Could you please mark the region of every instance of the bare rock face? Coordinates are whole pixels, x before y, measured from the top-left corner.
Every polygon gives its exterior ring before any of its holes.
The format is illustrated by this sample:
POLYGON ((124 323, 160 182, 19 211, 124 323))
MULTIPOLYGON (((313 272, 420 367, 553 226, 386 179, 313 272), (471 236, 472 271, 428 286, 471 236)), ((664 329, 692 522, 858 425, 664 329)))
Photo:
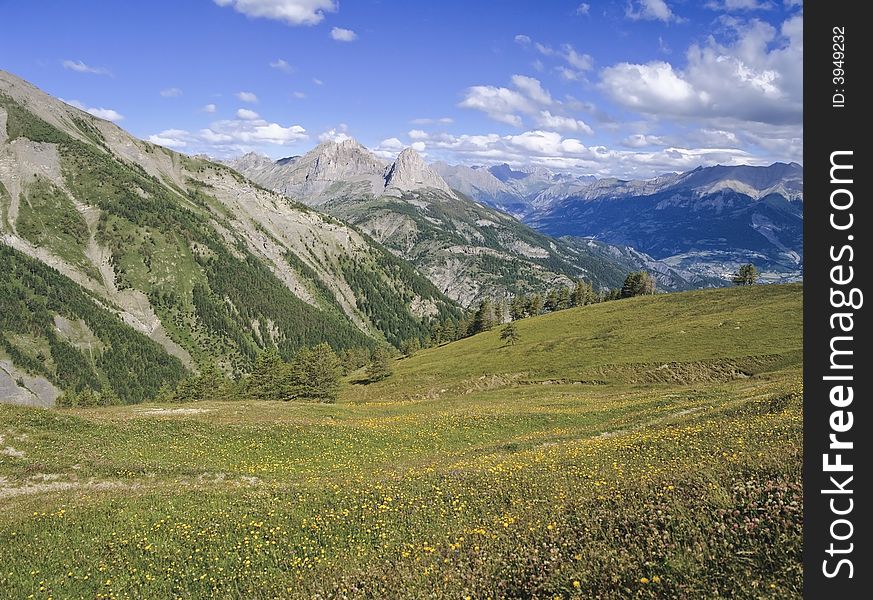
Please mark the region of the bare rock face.
POLYGON ((429 188, 436 189, 448 194, 452 193, 448 185, 439 174, 426 164, 420 155, 413 148, 406 148, 399 155, 394 163, 385 172, 385 190, 396 189, 402 191, 410 191, 429 188))
POLYGON ((265 156, 254 152, 249 152, 233 161, 233 166, 241 172, 258 171, 262 171, 269 170, 274 164, 272 160, 265 156))
MULTIPOLYGON (((128 327, 150 338, 165 351, 153 348, 156 356, 174 356, 190 369, 196 369, 195 357, 205 356, 227 372, 246 368, 240 348, 283 336, 288 339, 316 323, 318 319, 279 322, 281 301, 299 307, 304 314, 329 318, 332 326, 347 329, 347 339, 373 335, 399 344, 397 322, 419 325, 421 316, 456 308, 419 274, 401 273, 383 266, 388 250, 336 219, 302 207, 265 187, 304 191, 328 198, 344 186, 364 188, 371 198, 384 192, 386 163, 354 141, 325 142, 306 155, 277 161, 251 152, 232 164, 238 171, 258 173, 260 187, 226 167, 136 139, 117 126, 58 100, 10 73, 0 70, 0 250, 18 260, 34 260, 52 268, 84 292, 121 329, 128 327), (249 307, 251 326, 239 325, 239 340, 225 344, 200 319, 190 300, 193 280, 207 293, 215 292, 199 258, 214 256, 218 247, 229 263, 237 265, 246 276, 219 283, 222 288, 240 292, 241 302, 250 299, 242 290, 251 281, 263 283, 278 302, 249 307), (386 295, 394 294, 405 306, 392 321, 377 322, 359 308, 356 288, 338 264, 364 264, 386 295), (145 238, 124 245, 106 244, 98 233, 102 215, 113 215, 125 230, 140 232, 156 197, 195 216, 163 219, 145 238), (131 178, 122 185, 132 195, 129 214, 80 191, 104 172, 119 170, 131 178), (58 231, 39 238, 21 224, 57 213, 76 223, 76 235, 58 242, 58 231), (179 301, 171 318, 175 327, 164 327, 166 315, 154 301, 156 290, 170 290, 179 301), (52 202, 34 206, 28 200, 28 184, 35 180, 52 189, 52 202), (139 264, 155 277, 126 279, 119 265, 139 264), (190 226, 188 241, 179 243, 175 232, 190 226), (82 163, 73 160, 75 149, 82 150, 82 163), (29 214, 22 218, 20 207, 26 204, 29 214), (328 303, 342 310, 325 312, 328 303)), ((39 406, 51 406, 61 391, 57 382, 30 374, 0 347, 0 401, 39 406)), ((91 343, 113 344, 86 326, 82 314, 64 315, 52 310, 53 332, 92 361, 91 343)), ((47 333, 34 332, 35 348, 48 348, 47 333)), ((34 297, 41 298, 44 290, 29 284, 34 297)), ((231 301, 229 311, 241 310, 231 301)))
POLYGON ((44 407, 51 407, 61 393, 53 384, 43 377, 39 376, 33 376, 19 369, 9 360, 0 360, 0 402, 29 406, 44 407))
POLYGON ((338 142, 329 141, 321 144, 294 163, 295 170, 297 177, 310 186, 322 183, 330 184, 339 181, 353 181, 359 179, 369 180, 385 168, 381 161, 355 140, 349 139, 338 142))
POLYGON ((285 194, 312 206, 318 206, 330 200, 360 196, 398 195, 408 191, 427 189, 435 189, 452 196, 452 190, 443 178, 427 164, 414 149, 406 148, 393 163, 387 164, 354 139, 340 141, 325 141, 301 157, 285 159, 274 162, 264 156, 251 153, 225 163, 262 185, 285 194))

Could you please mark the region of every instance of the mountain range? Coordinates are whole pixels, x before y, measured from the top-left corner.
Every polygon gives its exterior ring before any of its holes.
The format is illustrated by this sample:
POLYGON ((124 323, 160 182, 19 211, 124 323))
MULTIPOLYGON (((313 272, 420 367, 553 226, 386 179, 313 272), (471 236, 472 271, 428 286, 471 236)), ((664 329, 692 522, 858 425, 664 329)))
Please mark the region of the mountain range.
POLYGON ((648 180, 627 180, 556 173, 543 168, 515 170, 506 164, 489 167, 452 166, 436 162, 433 167, 450 185, 483 203, 510 212, 527 224, 549 235, 590 237, 607 243, 629 246, 675 268, 702 276, 726 280, 741 263, 753 262, 772 280, 790 280, 798 278, 802 270, 803 169, 798 163, 777 163, 767 166, 724 166, 702 167, 683 173, 670 173, 648 180))
POLYGON ((663 289, 674 290, 720 284, 719 280, 674 268, 630 247, 593 240, 556 239, 523 223, 499 206, 490 206, 455 189, 438 173, 439 165, 428 165, 412 147, 402 151, 394 161, 384 161, 353 139, 323 142, 305 155, 275 160, 252 153, 224 163, 256 182, 356 226, 397 255, 411 263, 449 297, 467 307, 484 298, 504 298, 570 284, 579 277, 587 279, 597 288, 619 287, 628 271, 645 268, 655 272, 663 289))
POLYGON ((125 403, 153 397, 162 385, 171 385, 188 372, 211 363, 230 373, 246 372, 260 349, 274 345, 287 358, 300 348, 326 341, 337 349, 391 343, 427 335, 431 320, 458 319, 461 308, 409 265, 357 229, 253 183, 226 166, 183 155, 132 137, 115 125, 69 106, 10 74, 0 71, 0 318, 0 398, 24 403, 51 404, 62 390, 72 388, 111 389, 125 403))
POLYGON ((763 273, 766 281, 790 281, 800 279, 803 264, 802 223, 803 202, 802 167, 796 163, 777 163, 767 166, 711 166, 637 181, 555 172, 542 167, 514 168, 510 165, 470 166, 438 162, 428 165, 414 149, 404 149, 393 163, 381 160, 353 139, 324 142, 305 155, 276 160, 252 153, 226 163, 258 183, 358 226, 417 267, 450 297, 468 305, 481 297, 511 295, 542 284, 581 274, 599 285, 615 285, 607 269, 596 265, 603 258, 617 259, 622 268, 645 268, 655 273, 663 289, 673 290, 712 285, 726 285, 739 266, 752 261, 763 273), (490 267, 471 256, 488 248, 490 267), (524 267, 505 278, 507 260, 524 267), (498 235, 481 237, 483 224, 492 228, 498 235), (451 241, 439 232, 460 234, 451 241))
POLYGON ((644 269, 654 274, 662 290, 724 285, 728 266, 753 258, 773 279, 794 277, 801 264, 802 187, 800 165, 706 168, 644 181, 607 180, 531 168, 430 165, 412 148, 386 162, 352 139, 324 142, 306 154, 276 161, 251 153, 225 163, 179 153, 133 137, 114 124, 70 106, 9 73, 0 71, 0 350, 0 399, 49 406, 64 389, 107 389, 125 403, 147 400, 191 373, 213 365, 229 374, 247 373, 259 351, 273 346, 288 359, 300 348, 326 342, 338 350, 426 338, 434 322, 456 321, 482 298, 501 299, 571 285, 582 277, 600 290, 619 287, 629 271, 644 269))

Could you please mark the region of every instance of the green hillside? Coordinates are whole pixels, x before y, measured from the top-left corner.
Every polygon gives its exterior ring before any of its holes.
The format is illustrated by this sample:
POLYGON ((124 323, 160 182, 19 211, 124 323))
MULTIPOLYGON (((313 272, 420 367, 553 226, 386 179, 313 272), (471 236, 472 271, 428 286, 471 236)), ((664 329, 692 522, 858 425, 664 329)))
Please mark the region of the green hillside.
POLYGON ((0 183, 0 245, 6 262, 0 270, 0 289, 11 308, 36 305, 32 324, 19 309, 4 316, 6 326, 0 331, 0 359, 10 364, 0 372, 0 388, 17 402, 50 405, 58 393, 90 388, 130 403, 153 398, 163 382, 170 384, 183 375, 214 364, 230 376, 247 373, 259 351, 274 348, 287 360, 302 348, 326 342, 335 349, 373 347, 427 336, 431 322, 458 319, 461 309, 413 269, 348 226, 255 185, 228 168, 135 139, 117 127, 60 102, 7 73, 0 71, 0 113, 6 126, 0 133, 0 159, 5 164, 0 183), (95 306, 86 308, 115 320, 116 339, 144 339, 141 352, 120 351, 97 333, 82 311, 69 318, 86 322, 84 336, 101 338, 101 349, 56 339, 54 322, 82 297, 95 306), (140 383, 118 381, 133 373, 144 373, 140 383), (20 281, 16 272, 36 274, 20 281))
POLYGON ((606 252, 581 246, 572 247, 565 242, 543 235, 524 225, 514 218, 464 197, 448 195, 435 190, 408 192, 401 197, 363 195, 333 200, 320 206, 327 212, 359 227, 414 265, 443 291, 467 306, 484 297, 501 298, 510 295, 547 291, 559 284, 570 285, 579 278, 587 278, 597 289, 619 287, 630 269, 618 262, 606 252))
POLYGON ((48 410, 0 406, 0 588, 13 597, 372 598, 787 598, 800 596, 802 409, 800 285, 786 285, 651 296, 574 309, 518 322, 521 338, 515 346, 504 346, 495 330, 393 362, 394 374, 380 383, 362 384, 360 373, 350 375, 338 403, 252 401, 48 410))
POLYGON ((79 392, 86 388, 106 391, 127 404, 153 398, 163 384, 172 385, 186 373, 178 358, 169 355, 154 341, 120 322, 111 308, 101 306, 92 295, 52 269, 6 246, 0 245, 0 341, 0 356, 5 355, 31 373, 44 376, 60 388, 79 392))
POLYGON ((443 389, 455 392, 486 384, 478 382, 483 375, 491 378, 493 385, 546 381, 588 383, 686 383, 719 381, 801 363, 802 287, 796 284, 743 288, 715 289, 633 298, 562 311, 516 322, 521 339, 513 346, 500 341, 500 328, 437 348, 424 350, 398 363, 395 376, 381 383, 352 387, 349 398, 366 399, 431 396, 443 389))

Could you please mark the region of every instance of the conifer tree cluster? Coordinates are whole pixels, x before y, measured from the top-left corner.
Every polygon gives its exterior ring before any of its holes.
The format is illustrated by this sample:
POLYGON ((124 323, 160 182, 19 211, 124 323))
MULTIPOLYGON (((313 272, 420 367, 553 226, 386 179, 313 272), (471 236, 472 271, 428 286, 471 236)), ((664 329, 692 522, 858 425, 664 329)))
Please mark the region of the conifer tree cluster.
MULTIPOLYGON (((164 386, 156 397, 156 402, 193 402, 209 400, 312 400, 331 403, 337 401, 342 377, 365 367, 365 381, 373 382, 388 378, 393 372, 392 365, 394 353, 383 345, 372 350, 365 347, 344 349, 338 354, 325 342, 312 347, 303 348, 289 361, 284 360, 276 347, 269 348, 259 353, 249 374, 232 379, 213 363, 206 364, 199 372, 184 379, 174 386, 164 386)), ((112 403, 98 395, 70 395, 65 402, 69 406, 89 406, 104 405, 112 403)))
POLYGON ((284 361, 275 349, 269 349, 259 354, 245 385, 246 395, 255 399, 270 400, 310 399, 326 402, 335 402, 338 396, 343 369, 340 360, 328 344, 322 343, 310 348, 302 348, 289 363, 284 361))

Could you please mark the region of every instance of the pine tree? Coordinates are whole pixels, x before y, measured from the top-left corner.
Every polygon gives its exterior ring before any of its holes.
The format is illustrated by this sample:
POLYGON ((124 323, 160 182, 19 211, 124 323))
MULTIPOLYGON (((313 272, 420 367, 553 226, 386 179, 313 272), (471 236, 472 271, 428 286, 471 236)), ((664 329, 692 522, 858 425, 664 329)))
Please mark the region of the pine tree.
POLYGON ((392 375, 393 371, 392 366, 392 359, 388 350, 380 346, 373 351, 371 362, 366 371, 368 380, 372 382, 380 381, 392 375))
POLYGON ((571 296, 571 302, 572 306, 577 307, 583 306, 595 302, 596 298, 591 284, 581 279, 576 283, 576 285, 571 296))
POLYGON ((517 326, 514 322, 510 322, 506 325, 505 325, 501 331, 500 338, 510 345, 514 345, 520 338, 517 326))
POLYGON ((443 340, 443 332, 444 334, 443 326, 439 322, 435 322, 431 329, 431 338, 433 345, 437 346, 441 344, 443 340))
POLYGON ((599 302, 603 302, 617 300, 622 297, 622 290, 619 288, 612 288, 606 292, 601 294, 599 302))
POLYGON ((503 299, 499 299, 494 305, 494 323, 497 325, 503 324, 505 320, 506 308, 506 303, 503 299))
POLYGON ((515 321, 523 318, 528 315, 526 314, 528 301, 524 295, 517 295, 511 301, 509 309, 511 319, 515 321))
POLYGON ((760 276, 760 273, 754 264, 749 263, 740 266, 737 272, 733 276, 732 280, 735 285, 742 286, 750 286, 755 284, 760 276))
POLYGON ((478 308, 474 314, 470 328, 470 335, 474 335, 481 332, 490 330, 494 325, 495 319, 493 307, 489 299, 486 298, 481 301, 478 308))
POLYGON ((247 395, 256 399, 269 400, 286 400, 293 397, 293 388, 288 367, 274 347, 258 354, 247 384, 247 395))
POLYGON ((531 316, 537 316, 542 312, 543 308, 543 300, 540 294, 533 294, 528 298, 527 309, 527 313, 531 316))
POLYGON ((558 291, 557 295, 557 299, 556 310, 564 310, 570 307, 570 289, 566 287, 561 287, 558 291))
POLYGON ((544 303, 544 309, 549 312, 555 312, 558 308, 558 294, 557 290, 553 288, 548 291, 544 303))
POLYGON ((290 377, 293 387, 293 393, 295 397, 315 399, 334 403, 338 397, 340 386, 341 367, 339 359, 327 343, 322 343, 312 348, 305 348, 298 352, 290 366, 290 377))
POLYGON ((444 341, 454 341, 462 337, 459 333, 460 322, 449 319, 445 319, 442 324, 442 329, 443 333, 442 336, 444 341))
POLYGON ((637 271, 629 274, 626 278, 620 292, 621 298, 627 298, 642 295, 649 295, 655 293, 655 282, 651 275, 645 271, 637 271))
POLYGON ((471 320, 467 317, 463 317, 457 322, 456 326, 455 335, 454 339, 456 340, 464 338, 471 335, 471 331, 472 325, 471 320))
POLYGON ((408 357, 412 356, 421 349, 421 345, 418 338, 409 338, 401 343, 400 349, 403 354, 408 357))
POLYGON ((342 350, 338 356, 340 360, 342 368, 344 374, 348 374, 368 364, 370 360, 370 349, 363 347, 356 347, 342 350))

